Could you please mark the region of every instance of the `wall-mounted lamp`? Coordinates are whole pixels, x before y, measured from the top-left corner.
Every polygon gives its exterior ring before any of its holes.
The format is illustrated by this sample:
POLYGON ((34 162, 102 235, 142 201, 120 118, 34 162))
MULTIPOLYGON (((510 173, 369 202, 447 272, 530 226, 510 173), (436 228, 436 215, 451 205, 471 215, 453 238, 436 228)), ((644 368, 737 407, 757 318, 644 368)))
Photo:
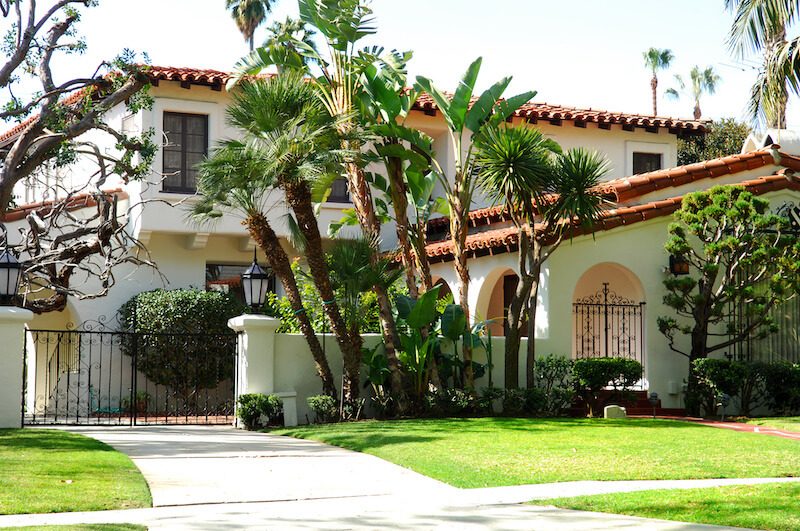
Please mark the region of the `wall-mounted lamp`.
POLYGON ((678 256, 674 255, 670 255, 669 260, 669 272, 674 275, 684 275, 689 274, 689 270, 690 266, 689 262, 682 258, 678 256))

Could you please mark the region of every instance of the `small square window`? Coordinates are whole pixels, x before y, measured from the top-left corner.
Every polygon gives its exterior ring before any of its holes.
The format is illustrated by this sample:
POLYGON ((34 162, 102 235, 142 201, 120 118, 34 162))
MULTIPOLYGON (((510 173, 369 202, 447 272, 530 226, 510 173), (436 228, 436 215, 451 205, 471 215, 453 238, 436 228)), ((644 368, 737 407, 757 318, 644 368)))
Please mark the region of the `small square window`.
POLYGON ((633 152, 633 174, 639 174, 658 170, 662 169, 662 154, 658 153, 633 152))
POLYGON ((327 202, 340 203, 350 203, 350 198, 347 180, 343 177, 335 180, 331 185, 331 192, 327 199, 327 202))

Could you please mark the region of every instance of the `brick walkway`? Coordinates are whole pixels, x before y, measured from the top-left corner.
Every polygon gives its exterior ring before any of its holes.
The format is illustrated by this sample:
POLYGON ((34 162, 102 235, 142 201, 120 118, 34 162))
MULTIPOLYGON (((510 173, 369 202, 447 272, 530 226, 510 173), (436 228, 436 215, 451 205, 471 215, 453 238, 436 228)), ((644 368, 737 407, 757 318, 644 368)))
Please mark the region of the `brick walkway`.
MULTIPOLYGON (((736 431, 768 435, 796 440, 800 440, 800 432, 791 431, 745 423, 733 422, 724 422, 692 417, 664 416, 657 416, 658 419, 692 422, 712 427, 732 429, 736 431)), ((630 418, 652 418, 651 416, 637 415, 631 415, 630 418)))

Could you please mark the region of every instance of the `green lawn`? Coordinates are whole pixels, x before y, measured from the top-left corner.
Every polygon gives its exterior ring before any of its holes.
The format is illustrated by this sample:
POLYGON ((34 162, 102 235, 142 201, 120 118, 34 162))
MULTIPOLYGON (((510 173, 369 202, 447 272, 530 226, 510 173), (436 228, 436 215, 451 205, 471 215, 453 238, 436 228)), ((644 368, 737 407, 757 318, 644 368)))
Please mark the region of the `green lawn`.
POLYGON ((645 419, 541 419, 475 418, 471 419, 434 419, 363 422, 305 426, 270 431, 274 433, 316 440, 371 454, 461 488, 473 488, 580 480, 669 479, 800 476, 800 443, 788 439, 743 433, 685 422, 645 419))
POLYGON ((16 514, 98 510, 150 507, 152 502, 145 480, 129 458, 105 444, 84 436, 56 430, 24 429, 5 429, 0 432, 0 514, 16 514))
POLYGON ((755 529, 786 531, 800 529, 800 483, 785 483, 743 486, 736 486, 683 490, 660 490, 535 501, 533 504, 554 506, 571 509, 630 515, 634 516, 755 529))
POLYGON ((742 421, 749 424, 753 424, 761 426, 770 427, 789 431, 800 432, 800 417, 766 417, 762 418, 752 418, 742 421))

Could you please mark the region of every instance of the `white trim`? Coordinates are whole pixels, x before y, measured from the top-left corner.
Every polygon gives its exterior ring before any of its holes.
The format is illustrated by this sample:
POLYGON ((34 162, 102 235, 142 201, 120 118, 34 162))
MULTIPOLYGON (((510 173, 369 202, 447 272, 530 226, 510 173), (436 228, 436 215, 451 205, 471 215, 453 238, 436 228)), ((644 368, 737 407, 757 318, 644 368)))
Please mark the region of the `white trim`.
POLYGON ((625 176, 633 175, 633 154, 637 152, 658 154, 662 154, 662 169, 669 167, 669 162, 671 159, 671 146, 667 143, 644 142, 632 141, 625 141, 625 176))

